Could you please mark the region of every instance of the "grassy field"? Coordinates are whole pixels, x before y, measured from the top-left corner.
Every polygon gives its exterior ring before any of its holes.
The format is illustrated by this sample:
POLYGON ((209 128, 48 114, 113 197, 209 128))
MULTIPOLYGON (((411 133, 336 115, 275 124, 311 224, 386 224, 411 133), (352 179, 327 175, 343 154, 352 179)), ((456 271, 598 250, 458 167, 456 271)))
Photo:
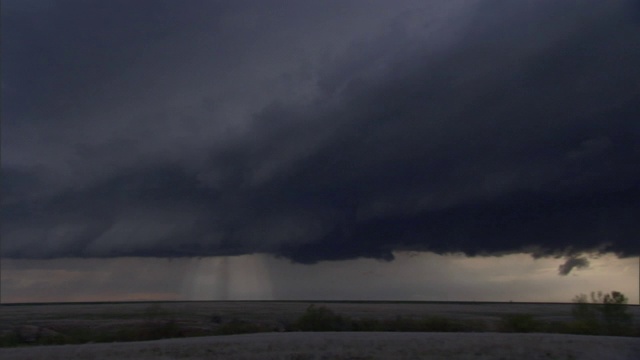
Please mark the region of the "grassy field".
MULTIPOLYGON (((0 306, 0 346, 7 347, 58 344, 77 344, 94 342, 139 341, 170 338, 267 332, 321 331, 486 332, 528 332, 581 333, 572 316, 573 304, 509 303, 394 302, 314 302, 230 301, 226 302, 150 302, 126 303, 23 304, 4 304, 0 306)), ((640 324, 640 308, 636 306, 627 306, 633 317, 634 325, 628 332, 614 335, 639 336, 636 324, 640 324)))

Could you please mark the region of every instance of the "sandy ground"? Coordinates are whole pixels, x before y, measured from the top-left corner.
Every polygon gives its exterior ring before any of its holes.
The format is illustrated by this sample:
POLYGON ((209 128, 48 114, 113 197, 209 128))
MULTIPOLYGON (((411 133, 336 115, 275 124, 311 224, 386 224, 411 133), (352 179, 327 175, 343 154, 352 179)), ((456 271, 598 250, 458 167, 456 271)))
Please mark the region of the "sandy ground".
POLYGON ((45 359, 49 360, 66 359, 94 360, 129 359, 287 359, 295 360, 314 359, 522 359, 586 359, 640 359, 640 339, 635 338, 544 334, 455 333, 265 333, 259 334, 188 338, 128 343, 45 346, 22 348, 0 348, 0 359, 30 360, 45 359))

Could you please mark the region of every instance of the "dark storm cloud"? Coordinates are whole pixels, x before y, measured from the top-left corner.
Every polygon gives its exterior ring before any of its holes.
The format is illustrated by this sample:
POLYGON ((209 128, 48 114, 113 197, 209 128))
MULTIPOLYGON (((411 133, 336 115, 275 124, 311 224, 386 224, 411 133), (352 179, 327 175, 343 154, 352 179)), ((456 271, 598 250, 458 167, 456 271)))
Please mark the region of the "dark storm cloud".
POLYGON ((558 270, 560 275, 566 276, 574 269, 580 269, 589 267, 589 260, 585 257, 581 257, 573 256, 566 259, 565 263, 559 266, 558 270))
POLYGON ((471 255, 529 252, 537 256, 612 251, 623 256, 640 255, 640 120, 640 28, 635 1, 536 2, 464 1, 408 2, 277 2, 101 2, 49 1, 44 9, 10 2, 3 6, 2 256, 13 258, 222 255, 267 252, 305 263, 362 257, 392 259, 394 250, 426 250, 441 253, 461 252, 471 255))

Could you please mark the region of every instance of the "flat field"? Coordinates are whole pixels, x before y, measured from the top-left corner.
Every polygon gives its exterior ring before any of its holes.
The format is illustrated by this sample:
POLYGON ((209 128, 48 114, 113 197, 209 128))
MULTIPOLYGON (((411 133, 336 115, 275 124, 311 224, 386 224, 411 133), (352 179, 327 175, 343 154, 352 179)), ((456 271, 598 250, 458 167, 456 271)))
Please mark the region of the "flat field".
MULTIPOLYGON (((0 304, 0 332, 19 325, 54 326, 70 323, 84 323, 92 327, 105 325, 114 322, 132 322, 151 319, 162 320, 172 319, 182 323, 207 328, 218 322, 224 322, 233 319, 243 321, 271 323, 276 324, 290 322, 301 316, 310 305, 327 307, 338 314, 355 318, 392 319, 399 317, 416 318, 427 316, 439 316, 455 319, 466 320, 497 321, 507 314, 530 314, 539 320, 562 321, 571 319, 572 304, 542 303, 481 303, 459 302, 358 302, 292 301, 288 302, 266 301, 198 301, 194 302, 143 302, 121 303, 75 303, 53 304, 0 304)), ((628 306, 635 318, 640 320, 640 306, 628 306)))
POLYGON ((160 359, 288 359, 292 360, 321 359, 478 359, 510 359, 527 360, 532 359, 637 360, 640 353, 640 342, 637 338, 567 335, 539 334, 465 333, 417 333, 361 332, 297 333, 271 333, 188 338, 124 343, 44 346, 0 349, 0 357, 4 359, 23 360, 64 360, 68 359, 95 360, 137 359, 141 360, 160 359))
MULTIPOLYGON (((571 321, 572 304, 506 303, 327 302, 181 302, 0 305, 0 331, 7 347, 0 348, 0 359, 172 359, 176 358, 207 359, 427 359, 501 359, 640 359, 640 338, 557 334, 522 334, 496 333, 506 316, 526 314, 540 323, 571 321), (288 332, 293 324, 312 304, 330 309, 333 313, 353 319, 367 319, 383 322, 401 319, 444 318, 467 324, 481 324, 481 333, 402 332, 288 332), (155 339, 184 336, 189 338, 128 342, 122 341, 155 339), (220 335, 256 331, 268 333, 237 335, 220 335), (74 342, 79 345, 47 345, 74 342), (91 342, 110 342, 103 345, 91 342)), ((636 324, 640 321, 640 307, 629 306, 636 324)))

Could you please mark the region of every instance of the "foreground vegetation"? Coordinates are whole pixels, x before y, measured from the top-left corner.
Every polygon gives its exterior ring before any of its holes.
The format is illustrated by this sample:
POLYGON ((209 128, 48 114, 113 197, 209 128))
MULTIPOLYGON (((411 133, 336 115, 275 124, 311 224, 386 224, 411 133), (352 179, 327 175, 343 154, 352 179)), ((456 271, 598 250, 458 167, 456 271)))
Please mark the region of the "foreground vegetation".
POLYGON ((143 311, 140 318, 130 319, 121 314, 95 314, 94 317, 110 323, 112 326, 56 326, 40 327, 32 325, 19 326, 0 334, 0 346, 5 347, 33 345, 74 344, 97 342, 117 342, 151 340, 183 337, 271 332, 330 331, 442 332, 467 332, 554 333, 591 335, 640 336, 640 324, 635 324, 627 304, 627 299, 623 294, 614 291, 609 294, 593 293, 589 296, 581 294, 574 299, 571 320, 563 321, 542 320, 532 314, 522 313, 510 313, 501 316, 498 321, 487 321, 475 319, 454 319, 442 316, 398 316, 394 318, 380 319, 365 316, 353 317, 337 313, 328 307, 311 305, 295 319, 280 322, 276 324, 258 320, 254 321, 241 320, 234 317, 227 319, 215 314, 210 316, 210 324, 206 327, 195 327, 183 318, 168 311, 158 304, 151 305, 143 311))
POLYGON ((573 320, 568 322, 558 321, 544 321, 536 319, 532 314, 515 313, 503 316, 497 324, 489 324, 485 322, 468 320, 464 321, 440 317, 404 318, 398 317, 394 320, 381 321, 372 319, 353 319, 337 314, 325 307, 310 306, 307 310, 293 325, 293 329, 297 331, 381 331, 430 332, 477 332, 492 331, 522 333, 555 333, 589 335, 630 336, 640 336, 640 326, 634 326, 633 319, 627 304, 628 300, 622 293, 614 291, 609 294, 597 293, 591 293, 591 302, 584 293, 575 298, 572 312, 573 320))

